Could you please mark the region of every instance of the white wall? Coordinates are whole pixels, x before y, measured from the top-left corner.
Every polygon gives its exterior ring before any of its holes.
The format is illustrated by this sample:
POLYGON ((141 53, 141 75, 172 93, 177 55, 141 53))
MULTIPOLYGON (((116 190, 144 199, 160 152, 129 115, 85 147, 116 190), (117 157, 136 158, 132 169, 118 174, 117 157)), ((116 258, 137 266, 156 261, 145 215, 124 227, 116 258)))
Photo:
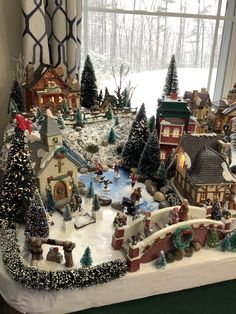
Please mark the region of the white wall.
POLYGON ((18 57, 22 48, 22 39, 21 16, 21 0, 0 0, 0 36, 1 40, 0 49, 0 150, 3 142, 3 133, 6 127, 8 119, 7 112, 9 93, 10 88, 12 80, 11 71, 14 69, 15 63, 12 59, 12 57, 18 57))

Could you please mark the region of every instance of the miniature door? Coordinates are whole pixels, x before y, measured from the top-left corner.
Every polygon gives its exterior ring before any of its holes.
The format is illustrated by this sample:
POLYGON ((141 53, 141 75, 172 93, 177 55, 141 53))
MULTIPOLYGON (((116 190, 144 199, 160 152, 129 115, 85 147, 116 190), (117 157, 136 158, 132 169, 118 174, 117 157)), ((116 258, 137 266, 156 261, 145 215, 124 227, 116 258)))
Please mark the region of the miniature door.
POLYGON ((54 189, 54 198, 56 202, 60 200, 62 200, 66 198, 67 198, 67 189, 66 184, 62 181, 60 181, 56 183, 54 189))

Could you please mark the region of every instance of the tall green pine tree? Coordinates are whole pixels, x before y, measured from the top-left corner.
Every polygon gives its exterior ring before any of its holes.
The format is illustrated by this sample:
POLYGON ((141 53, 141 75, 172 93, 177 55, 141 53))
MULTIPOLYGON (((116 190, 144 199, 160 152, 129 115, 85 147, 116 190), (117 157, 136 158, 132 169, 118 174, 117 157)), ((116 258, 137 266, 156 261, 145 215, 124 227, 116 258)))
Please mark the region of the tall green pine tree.
POLYGON ((91 266, 93 261, 91 255, 91 251, 89 247, 87 247, 83 255, 80 260, 80 262, 83 268, 84 267, 89 267, 91 266))
POLYGON ((164 90, 163 90, 166 96, 168 96, 172 93, 170 92, 174 92, 178 93, 178 80, 176 63, 175 59, 175 55, 172 55, 172 56, 168 69, 165 83, 164 90))
POLYGON ((158 269, 162 269, 160 268, 164 269, 166 267, 167 263, 164 252, 162 251, 161 250, 160 255, 157 259, 156 262, 156 266, 158 269))
POLYGON ((113 114, 112 109, 110 104, 109 107, 109 108, 107 112, 106 111, 106 116, 107 120, 112 120, 113 116, 113 114))
POLYGON ((95 193, 94 190, 94 189, 92 181, 91 181, 89 186, 86 192, 86 198, 94 198, 95 193))
POLYGON ((56 205, 55 201, 52 194, 51 188, 48 188, 47 190, 45 203, 45 207, 46 209, 49 213, 53 213, 55 211, 56 205))
POLYGON ((150 135, 141 155, 138 165, 138 173, 150 177, 154 175, 155 175, 160 163, 160 147, 156 132, 155 129, 151 135, 150 135))
MULTIPOLYGON (((23 91, 20 83, 15 79, 12 84, 11 88, 10 97, 9 106, 12 99, 13 101, 14 99, 15 104, 16 103, 18 111, 17 112, 21 113, 25 113, 26 112, 26 108, 23 93, 23 91)), ((9 110, 8 111, 9 113, 9 110)))
POLYGON ((153 116, 149 119, 148 124, 150 133, 152 133, 154 131, 156 123, 155 118, 155 116, 153 116))
POLYGON ((122 157, 126 166, 133 167, 137 167, 143 150, 149 136, 149 132, 145 106, 146 105, 142 104, 136 117, 132 124, 128 139, 126 143, 122 152, 122 157))
POLYGON ((167 168, 166 170, 165 165, 163 161, 162 161, 159 166, 157 170, 157 172, 156 176, 160 182, 162 186, 165 186, 167 182, 167 168))
POLYGON ((113 128, 112 127, 109 133, 108 139, 108 143, 110 144, 115 144, 116 140, 116 136, 113 128))
POLYGON ((120 126, 118 125, 120 124, 118 116, 115 116, 115 121, 114 125, 116 126, 120 126))
POLYGON ((83 71, 82 70, 81 83, 80 91, 81 101, 81 106, 89 109, 95 105, 98 97, 97 87, 96 82, 96 78, 94 68, 89 56, 90 55, 87 55, 83 71))
POLYGON ((94 211, 98 211, 99 210, 101 206, 100 207, 100 202, 97 194, 95 194, 94 197, 92 206, 92 210, 94 211))
POLYGON ((36 189, 33 196, 29 209, 27 216, 25 228, 25 235, 32 237, 37 237, 35 238, 41 237, 45 238, 48 237, 49 233, 49 227, 45 209, 40 195, 38 189, 36 189))

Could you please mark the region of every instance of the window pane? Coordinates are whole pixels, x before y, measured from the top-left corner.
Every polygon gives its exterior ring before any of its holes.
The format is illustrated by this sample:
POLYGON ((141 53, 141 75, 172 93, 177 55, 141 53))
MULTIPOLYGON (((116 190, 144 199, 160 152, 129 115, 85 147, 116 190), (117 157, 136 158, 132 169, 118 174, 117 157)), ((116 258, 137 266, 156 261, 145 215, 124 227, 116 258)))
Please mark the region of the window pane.
MULTIPOLYGON (((156 11, 165 12, 188 13, 194 14, 213 15, 217 15, 218 4, 218 0, 157 0, 98 0, 89 0, 88 5, 92 7, 112 9, 137 10, 143 10, 151 12, 158 12, 156 11)), ((222 8, 221 12, 224 14, 225 10, 226 0, 222 0, 222 8)))

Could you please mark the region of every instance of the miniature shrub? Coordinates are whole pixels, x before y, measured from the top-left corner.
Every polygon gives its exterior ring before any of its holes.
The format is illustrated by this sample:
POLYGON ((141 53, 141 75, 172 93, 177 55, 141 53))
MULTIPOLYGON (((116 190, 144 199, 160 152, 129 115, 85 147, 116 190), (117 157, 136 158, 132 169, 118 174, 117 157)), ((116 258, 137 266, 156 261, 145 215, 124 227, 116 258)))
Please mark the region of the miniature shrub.
POLYGON ((86 151, 88 151, 88 152, 93 154, 98 152, 99 150, 99 149, 98 145, 92 144, 91 144, 86 147, 86 151))

